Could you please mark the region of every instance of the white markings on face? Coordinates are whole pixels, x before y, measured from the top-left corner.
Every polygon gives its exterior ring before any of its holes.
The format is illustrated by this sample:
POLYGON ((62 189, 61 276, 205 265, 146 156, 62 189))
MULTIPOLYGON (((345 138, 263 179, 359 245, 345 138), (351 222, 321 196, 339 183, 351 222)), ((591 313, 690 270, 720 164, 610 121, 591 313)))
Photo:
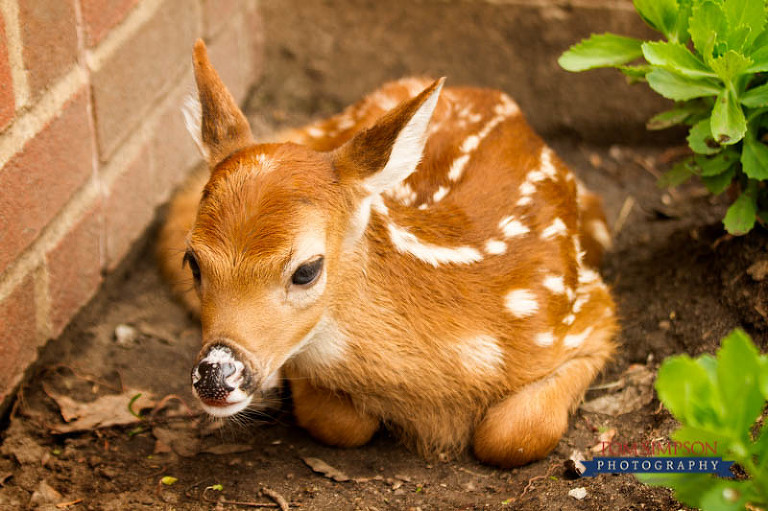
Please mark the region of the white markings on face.
POLYGON ((495 239, 490 239, 486 241, 485 248, 486 253, 493 255, 500 255, 505 253, 507 249, 507 244, 503 241, 495 239))
POLYGON ((558 217, 546 228, 542 231, 541 236, 542 239, 549 239, 567 234, 567 228, 564 222, 558 217))
POLYGON ((503 367, 504 361, 504 354, 498 343, 497 339, 488 335, 478 335, 463 340, 453 346, 459 358, 460 363, 468 372, 476 374, 485 374, 493 372, 497 372, 503 367))
POLYGON ((507 216, 502 219, 499 224, 499 228, 503 231, 505 237, 508 238, 524 235, 529 232, 529 228, 523 224, 513 216, 507 216))
POLYGON ((606 250, 610 248, 612 244, 610 235, 606 225, 602 220, 593 220, 588 223, 587 228, 594 239, 606 250))
POLYGON ((468 246, 450 247, 440 246, 420 240, 405 228, 389 223, 388 228, 391 240, 394 246, 399 252, 412 255, 418 259, 436 267, 441 264, 451 263, 456 264, 469 264, 481 261, 483 257, 478 250, 468 246))
POLYGON ((389 158, 383 169, 365 180, 363 185, 369 193, 376 194, 400 183, 413 173, 420 162, 427 139, 427 129, 438 100, 442 85, 441 83, 423 103, 399 132, 390 152, 389 158))
POLYGON ((328 315, 323 315, 318 322, 312 329, 298 344, 289 357, 294 357, 297 363, 312 367, 328 367, 343 358, 346 352, 349 337, 341 329, 336 321, 328 315))
POLYGON ((585 330, 578 334, 570 334, 564 337, 563 342, 564 346, 571 349, 576 348, 582 344, 591 334, 593 330, 593 327, 589 327, 585 329, 585 330))
POLYGON ((550 331, 537 334, 534 338, 534 343, 541 347, 548 347, 553 345, 555 340, 553 335, 550 331))
POLYGON ((516 289, 507 293, 505 297, 505 305, 512 315, 518 318, 523 318, 532 316, 539 310, 539 306, 535 296, 530 290, 524 289, 516 289))
POLYGON ((450 190, 450 188, 443 186, 442 186, 438 188, 438 189, 433 195, 432 199, 434 204, 440 201, 447 195, 450 190))
MULTIPOLYGON (((225 406, 211 406, 201 402, 199 403, 205 412, 217 418, 225 418, 236 414, 247 408, 250 404, 253 396, 245 396, 241 401, 225 406)), ((240 391, 243 395, 242 391, 240 391)))
POLYGON ((564 277, 562 276, 549 275, 543 279, 543 286, 553 293, 556 294, 561 294, 565 293, 564 277))

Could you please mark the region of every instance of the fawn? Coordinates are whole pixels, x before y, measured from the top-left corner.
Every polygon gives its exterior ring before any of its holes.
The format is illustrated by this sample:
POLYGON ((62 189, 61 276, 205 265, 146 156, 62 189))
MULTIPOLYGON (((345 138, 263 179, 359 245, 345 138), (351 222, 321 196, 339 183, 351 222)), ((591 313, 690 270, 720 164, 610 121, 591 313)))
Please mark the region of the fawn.
POLYGON ((514 102, 502 92, 471 88, 443 88, 443 80, 406 79, 390 83, 334 117, 282 134, 283 143, 256 144, 245 117, 208 60, 205 45, 199 40, 194 46, 194 68, 201 110, 193 119, 192 133, 208 160, 210 173, 196 179, 174 199, 158 243, 161 267, 188 307, 200 315, 204 344, 192 373, 193 390, 208 413, 225 418, 262 403, 264 394, 284 380, 290 384, 295 420, 315 438, 327 444, 346 447, 366 444, 383 423, 425 456, 454 455, 471 445, 479 460, 507 468, 546 457, 567 429, 568 416, 614 351, 615 306, 595 268, 610 241, 600 204, 530 128, 514 102), (182 255, 194 278, 194 290, 183 289, 182 255))

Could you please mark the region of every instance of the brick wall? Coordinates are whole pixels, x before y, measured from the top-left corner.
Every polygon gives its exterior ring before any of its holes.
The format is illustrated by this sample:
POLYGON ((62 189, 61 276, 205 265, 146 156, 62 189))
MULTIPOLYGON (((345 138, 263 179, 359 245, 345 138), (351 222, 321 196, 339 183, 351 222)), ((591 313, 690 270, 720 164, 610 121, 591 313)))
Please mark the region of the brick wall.
POLYGON ((212 59, 240 103, 261 70, 261 28, 257 0, 0 0, 0 403, 6 403, 42 345, 59 334, 75 314, 96 293, 105 273, 114 269, 150 223, 156 209, 200 159, 187 133, 179 110, 184 97, 194 90, 191 68, 191 47, 197 36, 206 39, 212 59))

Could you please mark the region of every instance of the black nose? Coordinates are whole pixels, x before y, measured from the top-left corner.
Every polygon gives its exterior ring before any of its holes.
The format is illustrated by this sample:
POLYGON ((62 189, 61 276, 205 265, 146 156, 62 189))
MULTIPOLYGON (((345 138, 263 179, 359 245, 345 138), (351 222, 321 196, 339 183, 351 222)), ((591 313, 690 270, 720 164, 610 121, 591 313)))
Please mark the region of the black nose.
POLYGON ((226 398, 229 393, 236 389, 227 383, 226 379, 235 373, 236 369, 235 364, 228 362, 209 362, 202 360, 193 370, 193 385, 198 394, 202 399, 211 400, 222 400, 226 398))

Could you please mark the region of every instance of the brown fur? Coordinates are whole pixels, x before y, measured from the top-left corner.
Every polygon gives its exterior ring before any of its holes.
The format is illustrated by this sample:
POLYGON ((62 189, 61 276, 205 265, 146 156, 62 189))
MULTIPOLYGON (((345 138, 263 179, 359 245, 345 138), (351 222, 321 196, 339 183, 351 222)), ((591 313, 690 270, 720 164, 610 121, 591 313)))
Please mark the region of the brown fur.
POLYGON ((590 279, 586 266, 599 264, 603 246, 583 227, 585 218, 604 221, 598 198, 578 188, 576 179, 559 159, 550 156, 555 177, 537 182, 532 204, 516 206, 527 173, 543 167, 544 144, 501 92, 477 89, 444 89, 436 107, 421 164, 404 182, 416 194, 411 203, 384 195, 385 212, 373 207, 363 233, 350 245, 350 231, 366 194, 362 183, 386 165, 398 135, 439 85, 415 78, 389 84, 332 118, 286 134, 294 143, 255 145, 243 133, 240 114, 198 45, 196 49, 196 74, 204 113, 215 118, 203 121, 203 141, 209 146, 211 173, 203 191, 201 177, 175 198, 159 241, 160 264, 171 283, 186 280, 180 261, 186 246, 196 253, 204 279, 199 292, 202 302, 178 284, 174 288, 188 306, 201 312, 204 345, 226 337, 247 353, 254 372, 265 376, 281 369, 292 384, 296 421, 322 442, 345 447, 364 444, 382 422, 427 456, 458 453, 472 443, 478 459, 502 466, 520 465, 547 455, 567 428, 567 415, 611 355, 616 324, 613 303, 601 279, 590 279), (325 291, 314 302, 300 308, 286 302, 286 267, 300 239, 319 233, 325 244, 325 291), (471 264, 444 263, 434 266, 398 250, 390 238, 389 225, 401 226, 424 243, 445 247, 470 246, 485 256, 471 264), (505 105, 510 114, 491 129, 472 153, 459 180, 449 180, 448 170, 461 153, 462 144, 494 119, 505 105), (506 239, 506 253, 494 255, 483 252, 486 241, 500 238, 499 221, 508 214, 524 220, 530 233, 506 239), (339 357, 333 344, 293 351, 322 319, 332 318, 330 330, 340 339, 339 357), (514 317, 505 306, 505 294, 516 288, 529 290, 541 307, 527 317, 514 317), (541 285, 545 275, 559 275, 574 295, 554 293, 541 285), (485 366, 489 350, 474 349, 476 339, 493 339, 502 354, 485 366), (541 236, 557 217, 565 224, 565 234, 546 239, 541 236), (565 336, 588 332, 578 347, 565 346, 565 336), (543 332, 551 332, 555 343, 539 347, 533 340, 543 332), (451 191, 436 203, 432 197, 444 185, 451 191), (206 138, 206 126, 216 126, 217 135, 206 138), (578 237, 587 253, 580 264, 578 237), (387 113, 388 102, 399 105, 387 113))

